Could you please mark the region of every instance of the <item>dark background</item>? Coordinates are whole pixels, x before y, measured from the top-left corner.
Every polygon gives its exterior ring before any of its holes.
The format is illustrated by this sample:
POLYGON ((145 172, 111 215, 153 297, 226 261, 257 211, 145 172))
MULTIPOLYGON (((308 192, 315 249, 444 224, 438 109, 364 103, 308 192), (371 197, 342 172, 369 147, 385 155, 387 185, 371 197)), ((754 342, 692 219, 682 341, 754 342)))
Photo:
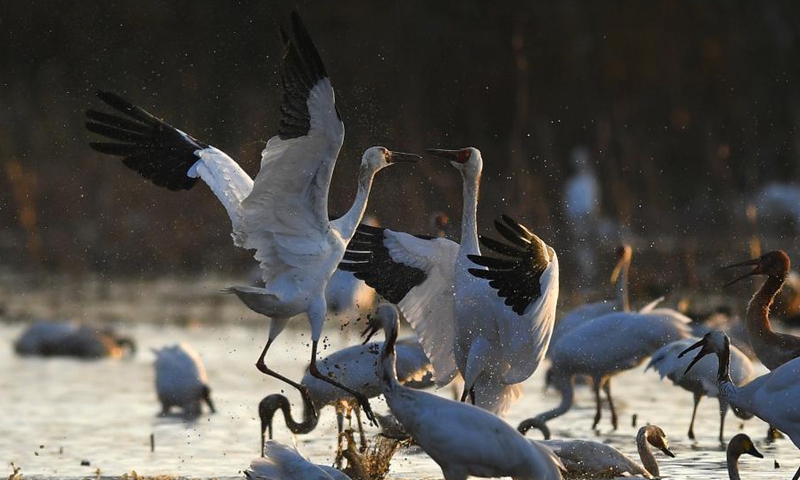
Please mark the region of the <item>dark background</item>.
MULTIPOLYGON (((588 146, 603 189, 602 215, 618 226, 616 234, 597 244, 602 271, 610 262, 614 242, 633 241, 642 278, 663 288, 685 283, 720 282, 694 269, 747 258, 750 233, 744 213, 746 203, 766 182, 797 180, 800 3, 711 1, 393 2, 343 2, 195 2, 5 2, 0 11, 0 241, 1 263, 13 269, 82 274, 143 276, 208 272, 237 275, 252 264, 251 254, 232 247, 229 221, 213 194, 203 186, 179 194, 154 187, 114 159, 89 150, 83 111, 102 106, 93 94, 98 88, 117 92, 183 130, 230 153, 251 176, 257 173, 262 145, 277 131, 281 54, 278 26, 296 6, 320 51, 334 84, 347 133, 332 187, 331 213, 343 213, 354 196, 356 168, 363 150, 372 145, 422 153, 425 147, 478 147, 483 151, 484 167, 479 223, 487 233, 495 216, 506 212, 523 220, 559 251, 565 272, 574 267, 561 209, 564 180, 572 173, 568 155, 575 146, 588 146)), ((432 234, 428 216, 436 210, 452 215, 457 236, 462 189, 459 174, 441 160, 428 158, 413 168, 398 167, 378 175, 368 209, 384 225, 412 232, 432 234)), ((785 219, 760 229, 771 248, 795 249, 796 236, 780 229, 785 219)), ((576 282, 562 275, 565 291, 576 282)))

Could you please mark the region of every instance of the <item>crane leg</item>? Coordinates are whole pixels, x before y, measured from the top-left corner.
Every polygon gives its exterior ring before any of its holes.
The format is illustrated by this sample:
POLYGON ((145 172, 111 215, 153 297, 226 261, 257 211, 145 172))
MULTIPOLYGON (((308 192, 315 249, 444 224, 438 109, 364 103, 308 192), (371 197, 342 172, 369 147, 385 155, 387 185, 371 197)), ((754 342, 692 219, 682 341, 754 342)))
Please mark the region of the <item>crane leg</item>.
POLYGON ((357 399, 367 418, 374 427, 378 425, 376 421, 367 397, 361 393, 350 388, 321 373, 318 369, 316 362, 318 344, 318 340, 312 340, 312 349, 311 362, 309 370, 312 376, 337 387, 351 394, 357 399))
POLYGON ((611 412, 611 416, 613 428, 616 431, 618 428, 618 419, 617 415, 613 401, 610 388, 610 379, 607 379, 603 385, 603 389, 606 394, 607 400, 608 400, 611 412))
POLYGON ((596 411, 593 424, 591 429, 596 429, 598 425, 601 418, 601 403, 600 388, 601 379, 593 379, 593 388, 595 396, 596 404, 596 411))
POLYGON ((299 391, 303 391, 303 387, 299 383, 295 382, 271 369, 265 364, 265 357, 275 338, 270 338, 264 348, 256 364, 257 369, 266 375, 271 376, 292 386, 299 391))
POLYGON ((367 442, 363 426, 363 424, 359 407, 355 407, 355 413, 360 436, 360 441, 361 453, 365 452, 367 447, 367 442))
POLYGON ((697 393, 694 393, 694 403, 692 415, 688 433, 688 438, 695 441, 695 436, 693 428, 695 422, 697 409, 701 399, 701 395, 697 393))
POLYGON ((796 480, 800 479, 800 467, 798 467, 798 469, 795 473, 792 479, 792 480, 796 480))

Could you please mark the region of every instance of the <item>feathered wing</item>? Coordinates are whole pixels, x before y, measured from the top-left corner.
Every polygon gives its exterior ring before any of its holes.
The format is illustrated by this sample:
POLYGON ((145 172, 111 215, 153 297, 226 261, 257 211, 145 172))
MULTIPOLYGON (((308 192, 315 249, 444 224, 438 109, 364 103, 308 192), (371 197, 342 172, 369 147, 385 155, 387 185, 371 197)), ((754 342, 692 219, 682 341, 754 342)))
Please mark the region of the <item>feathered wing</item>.
POLYGON ((454 326, 454 265, 459 246, 454 242, 441 238, 424 238, 382 228, 360 225, 349 245, 339 268, 353 272, 356 277, 363 280, 387 300, 397 305, 414 330, 434 368, 436 383, 441 386, 450 382, 458 374, 453 352, 454 326))
POLYGON ((558 294, 558 260, 554 251, 528 229, 504 214, 495 224, 498 231, 509 243, 505 243, 486 237, 479 238, 486 248, 508 258, 498 258, 479 255, 467 256, 471 261, 485 268, 471 268, 468 272, 476 277, 489 280, 489 286, 497 291, 510 311, 501 319, 495 319, 503 342, 503 362, 513 367, 503 375, 505 383, 517 383, 525 380, 535 371, 547 351, 555 322, 555 311, 558 294))
POLYGON ((282 29, 284 48, 282 117, 278 135, 269 140, 262 154, 261 169, 255 180, 252 191, 242 204, 245 217, 240 230, 234 233, 245 248, 256 249, 256 258, 261 264, 264 281, 268 284, 279 276, 297 268, 310 269, 323 268, 331 252, 327 198, 331 176, 344 136, 344 127, 336 109, 334 91, 320 56, 296 12, 291 15, 291 34, 282 29))
POLYGON ((143 109, 112 93, 99 91, 96 95, 108 105, 125 116, 114 115, 94 110, 88 110, 85 115, 91 120, 85 124, 87 129, 112 141, 89 143, 92 148, 102 153, 123 157, 123 163, 157 185, 172 190, 186 190, 192 188, 199 177, 209 186, 226 209, 235 232, 240 228, 243 217, 241 203, 252 191, 253 181, 236 162, 223 152, 198 140, 155 117, 143 109))

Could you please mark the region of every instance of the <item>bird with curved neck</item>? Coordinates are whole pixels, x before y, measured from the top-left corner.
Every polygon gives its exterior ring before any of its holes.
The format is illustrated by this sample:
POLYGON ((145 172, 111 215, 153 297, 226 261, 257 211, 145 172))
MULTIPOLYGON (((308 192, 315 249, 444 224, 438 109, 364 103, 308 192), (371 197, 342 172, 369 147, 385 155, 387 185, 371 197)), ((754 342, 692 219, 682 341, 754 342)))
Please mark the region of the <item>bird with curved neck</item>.
POLYGON ((725 267, 725 269, 746 266, 754 266, 753 270, 740 276, 725 285, 728 286, 750 276, 763 275, 767 277, 761 287, 753 296, 749 303, 746 315, 746 327, 751 345, 758 358, 768 369, 773 370, 787 362, 800 357, 800 337, 788 334, 772 331, 769 315, 770 308, 777 294, 783 286, 791 267, 791 260, 785 252, 779 250, 769 252, 756 259, 750 260, 725 267))
MULTIPOLYGON (((553 450, 563 463, 566 469, 564 479, 583 479, 627 477, 637 475, 647 478, 657 478, 661 476, 659 466, 649 446, 657 448, 670 457, 675 456, 670 449, 666 435, 660 427, 653 425, 647 425, 640 428, 636 437, 637 450, 641 461, 640 465, 612 446, 596 441, 576 439, 563 439, 551 440, 549 428, 541 421, 531 419, 526 421, 526 431, 532 428, 539 429, 546 438, 541 443, 553 450)), ((520 432, 524 433, 520 424, 520 432)))
POLYGON ((499 417, 475 406, 404 387, 398 382, 395 367, 395 350, 399 315, 395 307, 389 304, 383 304, 378 307, 375 323, 370 326, 373 331, 382 328, 386 338, 380 356, 380 366, 383 394, 392 413, 411 436, 430 457, 441 467, 445 480, 466 480, 470 475, 480 477, 511 477, 516 480, 544 480, 561 479, 560 463, 551 451, 537 442, 530 442, 499 417))
MULTIPOLYGON (((709 357, 704 359, 688 372, 684 371, 690 360, 684 357, 680 358, 676 355, 687 347, 693 344, 699 339, 695 337, 690 337, 667 344, 654 353, 645 370, 652 368, 659 373, 661 378, 667 377, 673 384, 693 393, 694 403, 688 434, 689 439, 695 440, 694 425, 698 406, 703 396, 718 397, 720 417, 719 442, 724 442, 724 427, 728 406, 727 402, 720 396, 715 382, 717 365, 714 358, 709 357)), ((732 356, 731 369, 732 376, 736 385, 742 385, 748 383, 754 376, 754 368, 748 357, 733 345, 731 351, 732 356)), ((734 410, 735 414, 744 420, 753 417, 748 413, 734 410)))
POLYGON ((744 454, 748 454, 758 458, 763 458, 763 454, 756 448, 751 438, 745 434, 741 433, 734 436, 730 441, 726 450, 726 460, 729 480, 741 480, 739 469, 739 458, 744 454))
MULTIPOLYGON (((366 447, 366 440, 360 414, 359 404, 356 398, 344 391, 318 379, 307 372, 301 380, 303 405, 300 422, 293 418, 289 400, 281 394, 272 394, 265 397, 259 404, 259 415, 261 422, 261 445, 264 446, 265 432, 269 433, 269 439, 273 439, 273 420, 276 413, 282 410, 287 428, 295 434, 307 434, 314 430, 318 423, 318 414, 321 409, 330 405, 335 407, 339 437, 338 445, 341 450, 344 431, 344 418, 350 419, 350 412, 355 411, 362 446, 366 447)), ((370 342, 362 345, 354 345, 335 352, 319 360, 319 369, 325 375, 332 378, 357 391, 368 398, 374 398, 381 394, 381 381, 378 375, 379 354, 382 342, 370 342)), ((434 385, 432 378, 432 366, 415 337, 399 339, 396 346, 398 363, 398 373, 401 382, 417 388, 426 388, 434 385)))
MULTIPOLYGON (((711 331, 700 340, 680 353, 681 357, 696 349, 700 350, 686 369, 689 370, 706 355, 715 354, 718 359, 717 385, 720 395, 732 406, 751 413, 785 433, 796 447, 800 448, 800 411, 797 407, 797 400, 800 396, 800 358, 792 360, 738 388, 731 380, 730 371, 730 339, 723 332, 711 331)), ((800 467, 794 475, 793 480, 800 478, 800 467)))
POLYGON ((328 212, 328 197, 332 175, 344 138, 344 125, 335 104, 334 89, 321 57, 297 12, 292 12, 285 28, 280 31, 284 50, 282 74, 283 87, 280 124, 277 134, 268 141, 262 153, 260 171, 254 180, 227 154, 165 123, 139 107, 111 93, 98 91, 98 97, 124 116, 89 110, 87 129, 113 142, 91 142, 91 147, 102 153, 124 157, 123 163, 158 185, 174 190, 189 190, 202 178, 227 210, 233 226, 232 237, 236 246, 255 251, 254 257, 260 264, 263 284, 259 286, 234 286, 224 291, 234 294, 252 310, 271 319, 269 338, 255 364, 258 370, 301 390, 301 385, 268 367, 265 359, 270 347, 292 317, 306 314, 311 328, 311 375, 346 391, 358 399, 368 418, 375 421, 368 400, 359 393, 320 373, 316 364, 316 356, 327 310, 325 295, 326 286, 364 214, 374 177, 382 169, 402 162, 416 162, 420 156, 392 151, 380 146, 369 148, 363 154, 358 172, 358 189, 352 207, 340 218, 331 221, 328 212))
POLYGON ((605 392, 611 412, 611 421, 615 431, 618 425, 618 419, 611 393, 610 381, 612 377, 641 364, 657 350, 666 344, 689 336, 689 319, 671 310, 658 309, 649 313, 631 312, 614 312, 591 320, 569 332, 552 346, 552 366, 546 374, 546 384, 555 388, 561 395, 561 402, 557 407, 536 416, 538 421, 545 422, 562 415, 571 408, 574 398, 573 378, 577 375, 592 377, 595 399, 595 416, 592 428, 596 428, 601 418, 601 390, 605 392))

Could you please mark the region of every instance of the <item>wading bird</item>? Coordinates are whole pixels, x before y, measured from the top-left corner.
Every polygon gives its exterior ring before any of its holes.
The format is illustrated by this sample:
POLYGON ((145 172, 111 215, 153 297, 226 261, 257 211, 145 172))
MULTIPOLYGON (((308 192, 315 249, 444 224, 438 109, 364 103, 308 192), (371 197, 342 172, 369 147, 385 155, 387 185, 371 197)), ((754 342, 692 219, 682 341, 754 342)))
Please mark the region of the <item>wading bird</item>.
MULTIPOLYGON (((657 350, 653 355, 645 370, 652 368, 659 373, 661 379, 667 377, 673 384, 693 393, 694 401, 692 415, 688 432, 688 437, 694 441, 695 435, 693 429, 698 406, 702 397, 706 396, 718 399, 720 416, 719 441, 724 443, 724 424, 729 405, 718 393, 716 382, 717 365, 713 358, 708 357, 699 362, 691 371, 685 371, 690 361, 687 357, 678 357, 679 353, 700 339, 693 337, 689 337, 671 343, 657 350)), ((754 368, 748 357, 736 348, 732 346, 731 370, 733 382, 738 386, 744 385, 754 377, 754 368)), ((753 415, 734 410, 735 415, 748 420, 753 415)))
POLYGON ((27 329, 23 333, 14 343, 15 352, 20 355, 27 356, 31 355, 44 356, 65 356, 86 359, 95 359, 108 357, 119 358, 125 355, 133 355, 136 351, 135 341, 128 337, 120 335, 111 328, 80 324, 73 322, 37 321, 27 329))
POLYGON ((388 301, 396 303, 417 334, 434 368, 437 384, 448 384, 460 371, 465 383, 462 400, 469 396, 475 405, 501 415, 521 391, 518 384, 528 378, 536 369, 544 356, 552 334, 558 291, 558 261, 555 251, 522 225, 504 215, 494 224, 507 243, 481 236, 480 241, 489 250, 508 258, 503 259, 481 256, 476 224, 479 183, 482 167, 481 152, 473 147, 459 150, 427 149, 428 153, 448 160, 462 174, 463 190, 461 244, 442 238, 419 237, 386 229, 360 226, 339 268, 354 272, 388 301))
POLYGON ((87 112, 89 130, 115 141, 91 143, 94 149, 103 153, 125 157, 123 163, 158 185, 174 190, 189 189, 200 179, 206 182, 227 210, 232 222, 234 245, 253 250, 262 270, 263 287, 235 286, 226 291, 236 294, 251 310, 271 318, 269 338, 256 363, 257 369, 300 389, 301 385, 270 369, 265 360, 268 350, 293 316, 306 313, 312 329, 311 374, 348 391, 360 402, 370 421, 373 416, 366 397, 319 373, 316 364, 316 353, 326 314, 325 287, 364 213, 374 176, 380 170, 396 163, 417 161, 419 156, 389 151, 383 147, 371 147, 364 154, 359 168, 358 187, 355 202, 345 215, 331 222, 328 215, 328 194, 332 173, 344 136, 344 128, 334 101, 334 92, 321 58, 297 13, 292 12, 290 33, 281 28, 284 48, 282 113, 278 135, 270 139, 262 153, 261 168, 254 181, 228 155, 160 121, 142 109, 110 93, 98 92, 98 97, 129 118, 119 117, 91 110, 87 112))
POLYGON ((270 439, 263 447, 265 456, 252 461, 249 469, 244 472, 247 480, 352 480, 346 474, 330 466, 313 464, 301 455, 296 449, 270 439))
MULTIPOLYGON (((732 406, 751 413, 788 435, 795 446, 800 448, 800 411, 797 400, 800 396, 800 359, 791 360, 768 373, 757 378, 742 387, 738 387, 731 381, 730 370, 730 340, 724 333, 713 331, 706 334, 702 339, 683 351, 679 356, 683 356, 691 351, 699 348, 700 350, 686 369, 689 370, 706 355, 715 354, 718 359, 717 383, 720 395, 732 406)), ((793 476, 793 480, 800 478, 800 467, 793 476)))
MULTIPOLYGON (((639 476, 650 479, 660 477, 660 471, 659 466, 650 448, 650 444, 670 457, 675 455, 670 451, 666 435, 660 427, 653 425, 640 427, 636 439, 637 450, 641 461, 640 465, 612 446, 595 441, 578 439, 572 440, 545 440, 540 443, 550 448, 560 458, 566 469, 564 475, 564 479, 601 479, 623 477, 639 476)), ((546 438, 550 436, 549 431, 544 423, 529 426, 540 429, 546 438)))
MULTIPOLYGON (((273 394, 262 399, 259 405, 259 414, 261 422, 261 444, 263 448, 266 431, 270 440, 273 438, 273 418, 278 410, 282 411, 287 426, 294 434, 307 434, 314 430, 318 423, 318 413, 324 406, 333 405, 336 410, 337 424, 339 435, 339 448, 341 448, 344 429, 344 417, 349 416, 351 411, 355 409, 362 445, 366 445, 358 404, 355 398, 343 391, 306 373, 301 382, 306 391, 301 391, 304 404, 301 422, 294 420, 288 399, 280 394, 273 394)), ((374 398, 381 394, 381 381, 379 375, 379 353, 383 342, 372 342, 362 345, 351 346, 333 353, 317 362, 320 372, 359 392, 368 398, 374 398)), ((399 381, 405 385, 412 384, 416 388, 426 388, 434 385, 432 378, 432 367, 416 338, 399 339, 397 343, 397 369, 399 381)))
MULTIPOLYGON (((726 269, 744 266, 754 266, 753 270, 738 277, 724 286, 729 286, 745 278, 756 275, 765 275, 767 278, 760 288, 753 296, 748 306, 745 322, 748 338, 751 346, 757 357, 768 369, 773 370, 787 362, 800 357, 800 337, 789 334, 772 331, 769 315, 770 308, 776 296, 784 284, 791 268, 791 260, 785 252, 779 250, 769 252, 756 259, 750 260, 725 267, 726 269)), ((772 439, 779 435, 771 424, 766 437, 772 439)))
POLYGON ((767 277, 760 289, 755 293, 749 303, 746 315, 746 324, 749 340, 758 358, 768 369, 772 370, 800 356, 800 337, 773 331, 770 324, 769 311, 775 297, 783 285, 789 272, 791 263, 789 258, 784 251, 771 251, 758 258, 725 267, 726 269, 744 266, 754 266, 753 270, 738 277, 725 286, 731 285, 745 278, 756 275, 763 275, 767 277))
POLYGON ((741 480, 738 462, 739 458, 744 454, 748 454, 758 458, 763 458, 763 455, 756 448, 751 438, 745 434, 741 433, 734 436, 730 441, 726 450, 726 460, 729 477, 730 480, 741 480))
MULTIPOLYGON (((548 385, 556 388, 562 396, 561 403, 556 408, 538 415, 532 420, 537 424, 544 423, 565 413, 571 408, 574 400, 573 379, 576 374, 592 377, 596 404, 596 412, 592 429, 596 428, 601 418, 601 408, 600 389, 605 392, 609 402, 612 424, 615 430, 618 426, 616 410, 611 396, 610 381, 612 376, 636 367, 661 347, 673 341, 689 336, 689 319, 671 310, 664 309, 656 313, 618 312, 605 315, 589 321, 565 335, 558 343, 552 346, 552 366, 546 376, 548 385)), ((521 429, 529 420, 520 424, 521 429)))
POLYGON ((155 382, 158 398, 162 406, 161 415, 167 415, 172 406, 179 407, 184 415, 189 417, 201 415, 201 400, 206 403, 212 413, 216 411, 210 395, 211 390, 209 384, 205 368, 199 354, 187 344, 182 343, 153 350, 156 356, 155 367, 155 382))
MULTIPOLYGON (((616 250, 617 262, 611 276, 611 281, 616 287, 614 300, 605 300, 582 305, 572 310, 559 319, 555 324, 550 344, 555 345, 566 333, 589 320, 617 311, 630 311, 628 288, 629 271, 632 257, 632 248, 628 245, 623 245, 616 250)), ((548 351, 548 358, 552 352, 548 351)))
POLYGON ((497 416, 475 406, 404 387, 397 380, 395 365, 395 353, 399 315, 395 307, 389 304, 381 304, 371 326, 372 330, 382 328, 386 337, 380 355, 380 364, 383 394, 392 413, 403 427, 428 455, 441 467, 445 480, 466 480, 468 476, 487 477, 502 477, 509 476, 516 480, 548 480, 561 478, 560 463, 552 451, 537 442, 530 441, 497 416))

